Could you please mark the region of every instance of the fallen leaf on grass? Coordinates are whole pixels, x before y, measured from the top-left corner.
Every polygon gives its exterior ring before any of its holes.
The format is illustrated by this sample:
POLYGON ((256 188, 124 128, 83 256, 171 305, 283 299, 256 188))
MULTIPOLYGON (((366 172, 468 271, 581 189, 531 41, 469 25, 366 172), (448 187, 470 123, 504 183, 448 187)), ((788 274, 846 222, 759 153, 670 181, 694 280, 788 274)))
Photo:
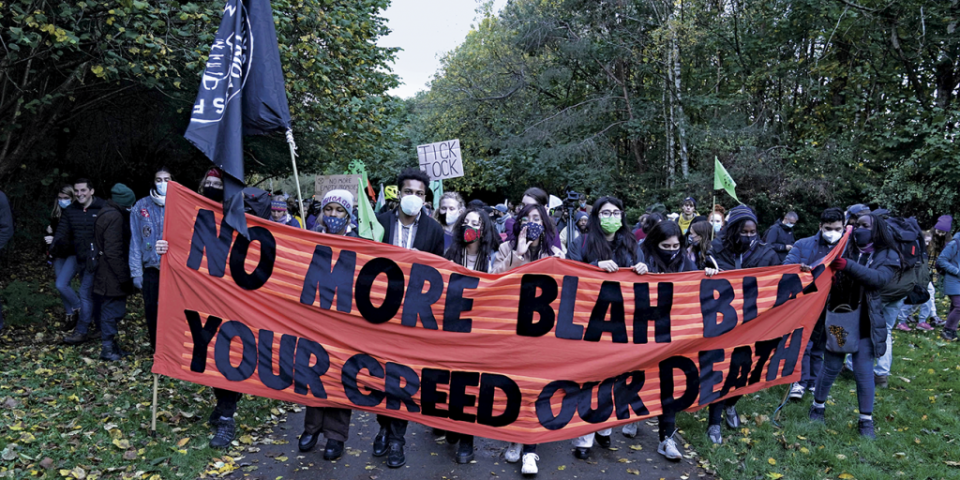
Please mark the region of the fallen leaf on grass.
POLYGON ((958 467, 960 467, 960 462, 954 461, 944 461, 945 464, 949 466, 958 467))
POLYGON ((855 478, 852 474, 846 473, 842 473, 837 477, 841 480, 855 480, 855 478))
POLYGON ((124 450, 130 449, 132 447, 131 446, 128 440, 124 439, 114 439, 112 443, 114 445, 118 448, 124 450))
POLYGON ((776 465, 777 463, 775 459, 771 457, 772 458, 768 458, 767 462, 771 465, 776 465))
POLYGON ((17 441, 22 442, 28 444, 34 442, 37 438, 32 434, 28 432, 23 432, 17 441))
POLYGON ((53 459, 52 459, 48 457, 44 457, 43 460, 40 461, 39 466, 43 468, 48 470, 52 468, 53 468, 53 459))
POLYGON ((125 460, 137 460, 138 456, 136 450, 131 449, 125 452, 122 458, 125 460))
POLYGON ((186 445, 190 440, 190 437, 186 437, 181 439, 177 442, 177 446, 179 447, 182 447, 186 445))
POLYGON ((766 474, 766 476, 772 480, 778 480, 782 478, 783 478, 783 474, 771 472, 766 474))
POLYGON ((246 444, 248 445, 252 444, 253 440, 252 436, 248 434, 244 435, 239 438, 240 443, 246 444))
POLYGON ((903 452, 898 452, 893 455, 893 457, 898 459, 902 459, 906 457, 906 454, 903 452))
POLYGON ((846 460, 846 455, 842 454, 837 454, 836 457, 839 460, 846 460))
POLYGON ((900 380, 906 383, 911 383, 911 380, 907 378, 901 376, 897 378, 901 379, 900 380))

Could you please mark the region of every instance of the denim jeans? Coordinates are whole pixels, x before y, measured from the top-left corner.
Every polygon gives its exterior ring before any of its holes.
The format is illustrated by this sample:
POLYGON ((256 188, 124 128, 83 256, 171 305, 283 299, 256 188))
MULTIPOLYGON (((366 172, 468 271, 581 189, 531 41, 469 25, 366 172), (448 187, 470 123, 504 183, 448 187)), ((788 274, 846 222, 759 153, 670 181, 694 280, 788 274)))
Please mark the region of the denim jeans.
MULTIPOLYGON (((904 299, 883 304, 882 309, 882 314, 887 326, 886 349, 886 353, 882 356, 876 359, 876 366, 874 370, 875 375, 882 376, 889 376, 891 371, 892 363, 892 332, 896 323, 899 314, 904 304, 904 299)), ((861 332, 861 337, 865 336, 869 338, 871 332, 861 332)))
POLYGON ((77 332, 83 334, 87 333, 90 328, 92 322, 95 328, 99 328, 99 316, 96 311, 99 306, 93 297, 93 286, 95 275, 94 273, 83 271, 81 278, 81 284, 79 294, 81 305, 81 311, 77 326, 77 332))
POLYGON ((78 275, 77 262, 76 256, 73 255, 66 258, 55 258, 53 263, 56 276, 56 288, 60 293, 64 308, 67 314, 69 314, 82 308, 81 302, 77 293, 73 288, 71 284, 72 280, 78 275))
POLYGON ((825 310, 821 315, 816 324, 804 352, 801 368, 802 372, 800 384, 807 389, 815 388, 817 378, 822 368, 825 347, 825 343, 823 335, 825 319, 825 310))
POLYGON ((898 318, 898 323, 908 323, 909 317, 919 310, 918 318, 920 322, 924 322, 932 318, 938 317, 936 309, 935 296, 935 287, 931 281, 928 285, 927 290, 930 295, 930 299, 925 303, 921 305, 904 305, 901 309, 898 318))
MULTIPOLYGON (((868 334, 860 339, 857 352, 851 355, 853 363, 853 371, 855 375, 859 410, 860 414, 869 415, 873 412, 875 388, 873 371, 874 353, 873 344, 868 334)), ((831 388, 842 368, 845 355, 826 351, 822 370, 817 380, 815 399, 816 403, 825 403, 828 397, 831 388)))
POLYGON ((112 340, 118 333, 118 323, 126 315, 126 304, 127 296, 117 297, 95 296, 100 308, 100 314, 101 336, 102 340, 112 340))

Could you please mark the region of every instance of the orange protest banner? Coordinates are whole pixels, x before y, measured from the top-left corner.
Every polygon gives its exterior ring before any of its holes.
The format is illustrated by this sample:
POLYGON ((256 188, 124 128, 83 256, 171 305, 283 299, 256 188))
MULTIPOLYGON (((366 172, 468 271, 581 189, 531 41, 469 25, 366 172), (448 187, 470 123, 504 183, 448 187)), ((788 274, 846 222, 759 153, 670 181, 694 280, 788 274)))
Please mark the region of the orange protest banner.
MULTIPOLYGON (((670 411, 695 410, 732 395, 742 395, 799 379, 803 349, 827 299, 833 271, 821 265, 806 274, 794 266, 741 270, 707 277, 700 273, 639 276, 630 271, 610 274, 583 263, 548 258, 500 275, 480 274, 433 255, 365 240, 304 231, 248 216, 249 241, 220 223, 222 207, 172 182, 168 190, 164 236, 170 247, 162 259, 155 373, 195 383, 309 405, 360 409, 494 439, 531 443, 562 440, 670 411)), ((824 263, 842 251, 845 239, 824 263)))

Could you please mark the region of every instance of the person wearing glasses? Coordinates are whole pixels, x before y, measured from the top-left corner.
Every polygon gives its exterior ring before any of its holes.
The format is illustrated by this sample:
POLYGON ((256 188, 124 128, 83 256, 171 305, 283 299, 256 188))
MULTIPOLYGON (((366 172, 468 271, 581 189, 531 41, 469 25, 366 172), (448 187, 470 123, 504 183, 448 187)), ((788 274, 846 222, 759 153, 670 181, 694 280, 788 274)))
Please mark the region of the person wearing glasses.
MULTIPOLYGON (((589 217, 587 232, 568 246, 569 258, 575 260, 597 266, 609 273, 617 272, 621 269, 630 269, 640 275, 648 273, 648 266, 640 261, 642 257, 638 243, 629 226, 624 223, 624 207, 622 202, 614 197, 605 196, 598 199, 594 204, 589 217)), ((573 440, 576 458, 587 459, 595 440, 603 448, 608 448, 611 443, 612 429, 609 428, 585 435, 573 440)))
MULTIPOLYGON (((399 208, 379 214, 377 218, 384 230, 382 241, 405 249, 416 250, 443 256, 444 248, 444 234, 442 226, 423 209, 430 180, 425 173, 416 168, 407 168, 399 173, 396 182, 400 197, 399 208)), ((398 468, 405 465, 404 438, 408 421, 377 414, 377 418, 380 428, 373 445, 373 455, 378 458, 387 454, 387 467, 398 468)))
MULTIPOLYGON (((503 273, 534 261, 553 256, 563 258, 564 254, 559 248, 550 244, 546 239, 556 237, 555 228, 543 205, 534 203, 526 205, 520 210, 512 227, 513 238, 503 242, 496 253, 491 273, 503 273)), ((538 473, 538 465, 537 444, 511 443, 505 454, 506 461, 512 463, 520 461, 522 453, 521 473, 525 475, 533 475, 538 473)))
MULTIPOLYGON (((475 207, 470 207, 465 210, 456 223, 452 232, 452 240, 443 257, 469 270, 486 273, 490 273, 493 267, 494 256, 498 244, 494 238, 499 235, 493 222, 483 210, 475 207)), ((459 443, 455 458, 457 464, 468 464, 475 459, 473 435, 436 431, 445 434, 447 442, 452 445, 459 443)))

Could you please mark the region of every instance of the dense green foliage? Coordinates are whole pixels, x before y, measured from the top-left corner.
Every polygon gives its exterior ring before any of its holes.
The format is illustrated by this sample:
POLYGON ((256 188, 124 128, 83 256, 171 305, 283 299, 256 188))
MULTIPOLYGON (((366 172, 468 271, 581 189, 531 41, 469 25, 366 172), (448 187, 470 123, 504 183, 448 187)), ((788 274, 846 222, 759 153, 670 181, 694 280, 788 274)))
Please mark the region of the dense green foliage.
POLYGON ((929 222, 931 217, 960 208, 956 185, 960 179, 960 147, 955 143, 960 112, 956 94, 960 78, 960 1, 853 1, 625 0, 513 0, 497 15, 488 10, 463 44, 445 57, 429 91, 409 101, 411 141, 460 138, 465 152, 467 177, 448 186, 465 191, 504 190, 515 197, 528 185, 540 185, 555 193, 567 185, 596 194, 613 193, 638 206, 662 200, 671 206, 689 193, 708 200, 711 194, 714 155, 723 162, 739 184, 740 199, 757 207, 769 221, 791 206, 811 215, 828 205, 845 205, 858 201, 876 202, 929 222))

